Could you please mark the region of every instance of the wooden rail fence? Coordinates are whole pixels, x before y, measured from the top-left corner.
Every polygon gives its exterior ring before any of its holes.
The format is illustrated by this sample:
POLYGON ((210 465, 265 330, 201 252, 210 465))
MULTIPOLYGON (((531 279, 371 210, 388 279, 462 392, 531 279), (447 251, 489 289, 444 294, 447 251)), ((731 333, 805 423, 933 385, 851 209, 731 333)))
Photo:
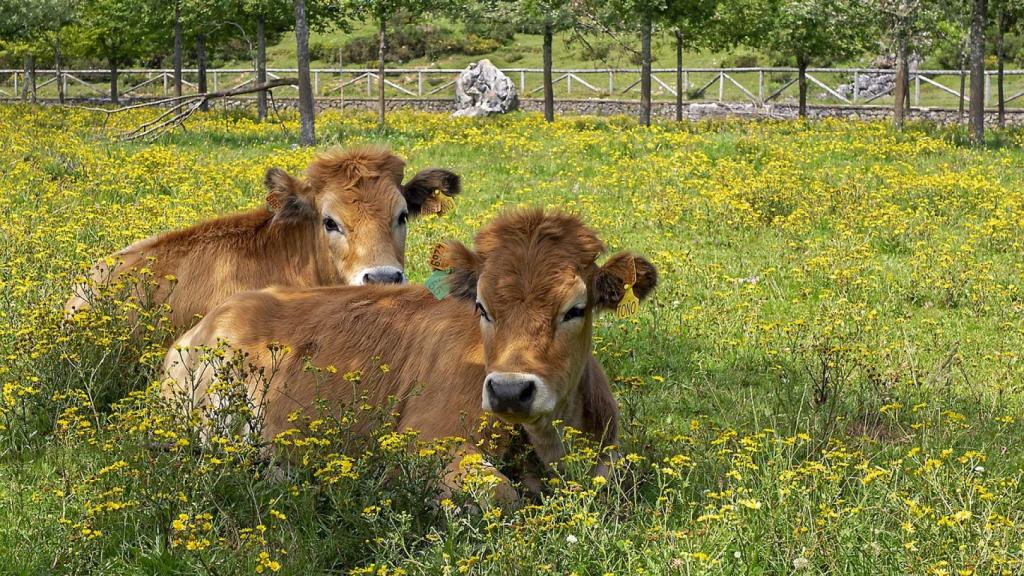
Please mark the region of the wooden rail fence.
MULTIPOLYGON (((453 99, 455 80, 462 69, 387 69, 382 79, 375 69, 322 68, 311 71, 314 94, 319 98, 372 98, 376 96, 379 82, 383 81, 388 99, 453 99)), ((747 102, 758 105, 796 98, 797 69, 785 67, 747 67, 743 68, 684 68, 679 79, 688 101, 747 102)), ((864 68, 813 68, 808 70, 810 103, 835 106, 892 105, 892 87, 880 92, 864 93, 860 86, 863 77, 884 80, 893 76, 893 70, 864 68), (842 91, 838 87, 845 84, 852 88, 842 91)), ((639 69, 559 69, 553 71, 557 98, 630 99, 639 97, 639 69)), ((109 70, 68 69, 58 73, 54 70, 36 70, 34 91, 38 98, 56 99, 58 82, 70 98, 109 98, 109 70)), ((911 100, 914 107, 956 107, 970 98, 960 90, 968 83, 961 70, 915 70, 910 72, 911 100)), ((173 90, 173 71, 169 69, 119 69, 119 94, 123 97, 165 97, 173 90)), ((222 68, 207 70, 210 89, 214 91, 243 87, 255 82, 255 70, 247 68, 222 68)), ((542 70, 530 68, 508 68, 503 71, 515 81, 522 97, 537 97, 542 88, 542 70)), ((24 70, 0 69, 0 98, 13 99, 23 96, 28 78, 24 70)), ((653 69, 654 99, 675 99, 677 78, 674 68, 653 69)), ((1005 104, 1019 104, 1024 96, 1024 70, 1007 70, 1005 74, 1005 104)), ((198 70, 191 68, 182 70, 184 93, 197 93, 198 70)), ((986 71, 986 106, 993 106, 995 71, 986 71)), ((268 79, 297 75, 297 69, 269 68, 268 79)), ((286 96, 298 90, 294 86, 277 88, 279 95, 286 96)))

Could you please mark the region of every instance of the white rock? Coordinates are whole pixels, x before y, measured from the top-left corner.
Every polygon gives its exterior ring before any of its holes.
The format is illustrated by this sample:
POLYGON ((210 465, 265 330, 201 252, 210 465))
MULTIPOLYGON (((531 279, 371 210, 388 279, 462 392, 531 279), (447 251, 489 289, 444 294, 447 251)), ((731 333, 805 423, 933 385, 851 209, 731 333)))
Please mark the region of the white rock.
POLYGON ((452 117, 473 117, 504 113, 518 109, 518 97, 514 82, 486 58, 478 62, 472 63, 459 75, 455 85, 458 108, 452 117))

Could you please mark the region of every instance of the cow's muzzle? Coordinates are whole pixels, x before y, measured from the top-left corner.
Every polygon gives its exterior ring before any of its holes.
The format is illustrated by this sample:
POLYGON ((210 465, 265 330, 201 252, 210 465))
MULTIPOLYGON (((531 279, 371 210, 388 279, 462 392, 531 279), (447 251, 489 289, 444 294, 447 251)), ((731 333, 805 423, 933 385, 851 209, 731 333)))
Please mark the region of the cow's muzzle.
POLYGON ((357 274, 355 284, 359 285, 378 284, 400 284, 404 283, 406 279, 402 270, 392 266, 380 266, 365 269, 357 274))
POLYGON ((519 415, 529 415, 533 409, 538 392, 543 386, 542 380, 537 375, 521 373, 493 372, 485 378, 482 408, 496 414, 519 415))

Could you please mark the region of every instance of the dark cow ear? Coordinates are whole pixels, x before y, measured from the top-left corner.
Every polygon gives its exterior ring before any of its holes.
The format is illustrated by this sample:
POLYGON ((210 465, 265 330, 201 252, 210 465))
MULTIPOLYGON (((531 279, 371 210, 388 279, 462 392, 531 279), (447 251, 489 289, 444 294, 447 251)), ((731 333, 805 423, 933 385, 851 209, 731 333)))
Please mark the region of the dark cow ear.
POLYGON ((291 176, 284 171, 276 167, 267 169, 264 179, 264 184, 267 190, 266 200, 268 209, 275 214, 275 220, 306 217, 315 214, 311 201, 308 184, 301 181, 291 176))
POLYGON ((655 267, 645 258, 626 252, 619 252, 610 257, 598 271, 595 283, 595 302, 599 309, 615 309, 625 294, 625 285, 632 279, 632 288, 635 295, 642 300, 655 288, 658 279, 655 267))
POLYGON ((437 191, 449 198, 461 193, 460 176, 448 170, 436 168, 431 168, 419 172, 402 186, 403 197, 405 197, 410 215, 432 214, 442 214, 446 212, 451 202, 443 198, 438 198, 435 192, 437 191))
POLYGON ((448 276, 449 292, 452 296, 475 301, 481 258, 474 252, 466 247, 462 243, 455 241, 449 241, 444 244, 446 264, 452 270, 448 276))

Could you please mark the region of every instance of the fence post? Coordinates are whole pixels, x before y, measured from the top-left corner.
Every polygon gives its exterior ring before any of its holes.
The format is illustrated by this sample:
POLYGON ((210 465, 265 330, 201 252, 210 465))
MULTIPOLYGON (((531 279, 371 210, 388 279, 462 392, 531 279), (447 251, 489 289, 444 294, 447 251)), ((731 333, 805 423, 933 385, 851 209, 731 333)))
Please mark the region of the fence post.
POLYGON ((853 80, 853 97, 852 102, 855 103, 858 101, 860 92, 859 87, 859 71, 854 71, 853 80))
POLYGON ((218 79, 219 75, 217 70, 212 70, 212 81, 214 93, 219 91, 219 81, 218 79))
POLYGON ((724 95, 725 79, 724 72, 720 71, 719 74, 719 89, 718 102, 721 103, 724 101, 724 95))
POLYGON ((765 73, 762 68, 758 73, 759 77, 758 82, 758 97, 759 101, 763 104, 764 103, 765 81, 765 73))
POLYGON ((162 72, 162 94, 165 98, 167 96, 168 86, 168 77, 166 72, 162 72))
POLYGON ((525 97, 526 89, 525 79, 526 75, 525 70, 521 70, 520 73, 520 92, 524 94, 524 98, 525 97))
POLYGON ((683 81, 684 91, 688 93, 690 88, 689 79, 689 71, 684 71, 683 77, 684 75, 683 81))
POLYGON ((988 107, 990 105, 991 85, 991 76, 987 70, 984 73, 985 78, 984 93, 984 107, 988 107))
POLYGON ((320 78, 318 70, 314 70, 314 79, 313 94, 315 95, 319 94, 320 78))
POLYGON ((16 70, 13 75, 14 83, 14 97, 16 98, 18 97, 19 89, 19 84, 18 80, 19 78, 19 74, 16 70))
POLYGON ((915 73, 915 107, 920 107, 920 89, 921 91, 920 75, 917 73, 915 73))
POLYGON ((423 82, 424 78, 422 69, 417 74, 417 78, 418 96, 423 97, 423 82))
POLYGON ((566 75, 567 85, 567 95, 571 95, 572 91, 572 74, 568 74, 566 75))
POLYGON ((372 80, 372 76, 370 72, 367 72, 366 77, 367 81, 366 85, 367 93, 367 98, 370 98, 372 94, 372 85, 371 87, 372 80))
POLYGON ((608 91, 609 95, 614 94, 614 73, 610 68, 608 71, 608 91))

